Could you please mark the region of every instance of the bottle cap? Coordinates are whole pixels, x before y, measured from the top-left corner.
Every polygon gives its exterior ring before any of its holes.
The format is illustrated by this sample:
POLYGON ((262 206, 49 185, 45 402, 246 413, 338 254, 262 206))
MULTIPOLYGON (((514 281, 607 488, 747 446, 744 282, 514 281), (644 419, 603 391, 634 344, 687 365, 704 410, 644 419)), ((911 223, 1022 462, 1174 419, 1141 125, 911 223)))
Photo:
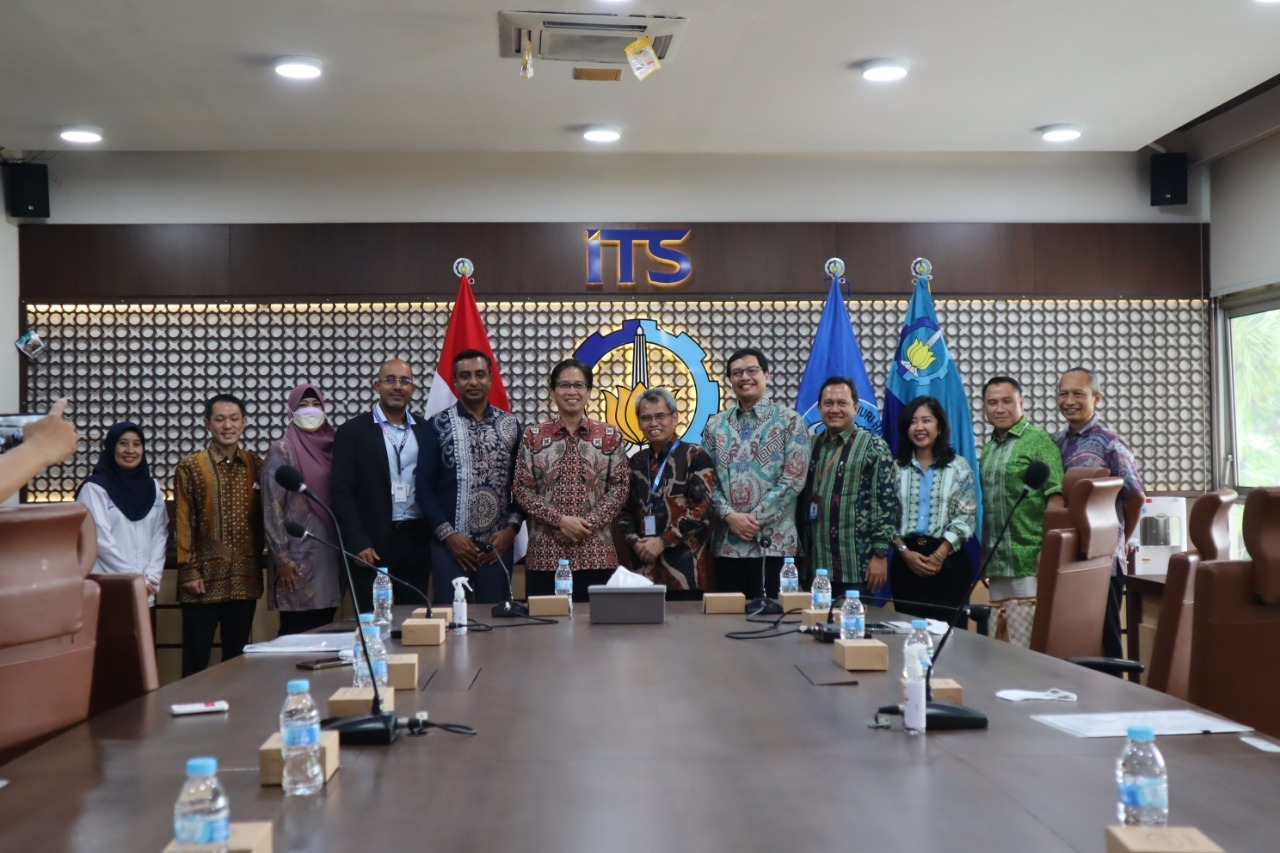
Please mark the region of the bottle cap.
POLYGON ((860 599, 860 591, 855 589, 851 590, 845 590, 845 597, 848 599, 860 599))
POLYGON ((923 619, 914 619, 910 622, 913 629, 927 629, 928 625, 927 621, 923 619))
POLYGON ((310 683, 308 679, 294 679, 287 682, 287 693, 301 693, 310 691, 310 683))
POLYGON ((823 568, 818 568, 816 571, 816 576, 826 576, 828 573, 827 569, 823 568))
POLYGON ((1153 742, 1155 735, 1153 728, 1149 726, 1132 726, 1128 728, 1127 736, 1129 740, 1136 742, 1153 742))
POLYGON ((558 560, 558 565, 563 566, 568 566, 569 564, 569 560, 565 559, 562 559, 558 560))
POLYGON ((217 759, 214 757, 198 757, 187 760, 186 770, 188 776, 210 776, 216 774, 217 770, 217 759))
POLYGON ((388 568, 384 566, 377 567, 377 571, 382 574, 388 574, 388 568))
POLYGON ((370 613, 363 613, 359 615, 359 622, 364 623, 372 624, 374 621, 374 615, 370 613))
POLYGON ((794 557, 788 556, 784 558, 784 564, 794 563, 795 562, 794 557))
POLYGON ((380 627, 371 623, 363 623, 361 627, 366 637, 381 637, 381 631, 380 627))

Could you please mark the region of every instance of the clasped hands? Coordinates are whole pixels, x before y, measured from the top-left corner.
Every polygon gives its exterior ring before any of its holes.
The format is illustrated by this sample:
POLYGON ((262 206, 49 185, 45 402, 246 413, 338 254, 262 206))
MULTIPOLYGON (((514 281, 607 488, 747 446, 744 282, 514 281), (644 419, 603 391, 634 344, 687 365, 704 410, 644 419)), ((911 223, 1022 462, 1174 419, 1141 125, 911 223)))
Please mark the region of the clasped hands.
POLYGON ((480 566, 497 562, 500 556, 509 550, 514 540, 515 532, 510 526, 505 526, 492 536, 490 543, 493 547, 487 551, 482 551, 470 537, 460 532, 451 533, 444 541, 445 546, 458 564, 467 571, 476 571, 480 566))

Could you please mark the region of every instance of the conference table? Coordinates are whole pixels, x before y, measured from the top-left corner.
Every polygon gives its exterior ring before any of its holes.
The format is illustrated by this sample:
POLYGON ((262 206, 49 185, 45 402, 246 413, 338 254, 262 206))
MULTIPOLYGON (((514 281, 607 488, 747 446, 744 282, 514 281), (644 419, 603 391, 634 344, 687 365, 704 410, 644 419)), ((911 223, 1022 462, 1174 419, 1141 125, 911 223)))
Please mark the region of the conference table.
MULTIPOLYGON (((300 675, 292 657, 247 655, 171 685, 79 725, 0 769, 0 849, 7 851, 160 851, 171 838, 171 814, 189 756, 216 755, 235 821, 273 821, 276 851, 435 850, 553 851, 756 850, 848 850, 1097 851, 1104 848, 1104 827, 1115 822, 1114 761, 1123 743, 1117 738, 1080 739, 1031 719, 1032 714, 1177 709, 1191 707, 1164 694, 977 635, 959 632, 939 662, 938 673, 964 684, 966 704, 989 715, 989 729, 907 735, 895 716, 890 729, 869 728, 877 708, 898 698, 902 635, 885 636, 891 671, 855 673, 856 684, 821 684, 843 672, 832 662, 832 648, 802 635, 734 642, 724 632, 756 628, 739 616, 702 615, 696 603, 668 603, 664 625, 592 625, 582 604, 571 621, 453 636, 440 647, 419 647, 419 690, 396 691, 397 714, 427 710, 432 720, 468 724, 479 731, 470 737, 433 730, 424 737, 403 736, 391 746, 341 748, 341 767, 317 797, 295 798, 259 784, 257 748, 276 729, 286 681, 300 675), (1078 702, 1006 702, 993 696, 1001 688, 1041 690, 1056 687, 1079 694, 1078 702), (169 705, 219 699, 231 703, 226 714, 172 718, 169 705)), ((1271 850, 1280 836, 1280 755, 1264 753, 1231 734, 1158 737, 1169 767, 1172 823, 1196 825, 1227 850, 1271 850)), ((319 702, 352 677, 348 667, 309 674, 319 702)), ((472 615, 498 625, 506 623, 477 606, 472 615)))

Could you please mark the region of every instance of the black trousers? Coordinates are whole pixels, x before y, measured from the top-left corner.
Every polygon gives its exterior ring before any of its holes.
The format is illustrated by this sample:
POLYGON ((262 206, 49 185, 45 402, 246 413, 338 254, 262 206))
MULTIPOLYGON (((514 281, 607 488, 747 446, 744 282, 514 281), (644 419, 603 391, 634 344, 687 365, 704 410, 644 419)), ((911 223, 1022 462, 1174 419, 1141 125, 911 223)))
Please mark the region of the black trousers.
MULTIPOLYGON (((1110 585, 1103 628, 1102 644, 1104 657, 1126 658, 1123 646, 1120 623, 1120 613, 1126 582, 1126 575, 1119 572, 1112 574, 1110 585)), ((1130 626, 1130 630, 1136 630, 1136 626, 1130 626)))
MULTIPOLYGON (((595 570, 583 570, 572 571, 574 585, 572 598, 573 602, 589 602, 589 585, 604 585, 615 571, 609 569, 595 570)), ((526 571, 526 595, 554 595, 554 571, 526 571)))
MULTIPOLYGON (((498 603, 508 599, 509 577, 506 570, 497 562, 479 566, 475 572, 467 572, 455 559, 444 543, 436 539, 431 544, 431 571, 434 602, 440 605, 449 605, 453 599, 452 581, 456 578, 465 575, 474 592, 474 599, 468 593, 468 598, 476 603, 498 603)), ((512 562, 512 551, 502 555, 502 562, 509 567, 512 562)))
MULTIPOLYGON (((890 576, 895 608, 899 612, 923 618, 932 618, 944 621, 953 621, 960 628, 966 627, 966 621, 958 617, 955 608, 966 602, 962 601, 972 581, 972 564, 963 546, 950 554, 937 574, 923 578, 912 571, 895 550, 890 566, 890 576)), ((909 550, 926 555, 933 553, 943 540, 925 536, 910 535, 902 537, 909 550)))
MULTIPOLYGON (((735 558, 717 557, 714 566, 717 592, 743 592, 749 601, 761 596, 762 558, 735 558)), ((763 557, 765 582, 769 597, 776 599, 779 591, 779 578, 783 560, 782 556, 763 557)))
POLYGON ((313 629, 325 626, 332 622, 337 608, 323 608, 314 610, 294 611, 279 611, 279 636, 304 633, 313 629))
MULTIPOLYGON (((420 592, 393 579, 393 597, 396 604, 422 605, 426 603, 431 572, 430 539, 426 522, 422 520, 394 523, 385 548, 378 548, 380 555, 379 565, 387 568, 389 573, 417 588, 420 592)), ((352 592, 358 613, 372 613, 372 585, 376 572, 352 560, 351 567, 355 588, 352 592)))
POLYGON ((183 624, 182 630, 183 644, 183 678, 208 669, 215 633, 220 627, 222 657, 224 661, 240 656, 248 640, 256 607, 256 600, 238 600, 214 604, 182 604, 183 624))

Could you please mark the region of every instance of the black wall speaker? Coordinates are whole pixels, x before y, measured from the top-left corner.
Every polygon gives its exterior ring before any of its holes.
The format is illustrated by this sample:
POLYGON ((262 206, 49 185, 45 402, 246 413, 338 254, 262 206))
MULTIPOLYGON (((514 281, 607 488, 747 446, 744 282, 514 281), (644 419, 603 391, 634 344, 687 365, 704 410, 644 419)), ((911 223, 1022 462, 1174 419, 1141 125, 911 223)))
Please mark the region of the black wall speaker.
POLYGON ((1184 153, 1156 153, 1150 157, 1150 170, 1151 206, 1171 205, 1183 205, 1188 203, 1188 155, 1184 153))
POLYGON ((48 182, 48 168, 46 164, 11 163, 4 166, 4 174, 5 196, 8 213, 14 217, 37 218, 48 218, 50 214, 48 182))

